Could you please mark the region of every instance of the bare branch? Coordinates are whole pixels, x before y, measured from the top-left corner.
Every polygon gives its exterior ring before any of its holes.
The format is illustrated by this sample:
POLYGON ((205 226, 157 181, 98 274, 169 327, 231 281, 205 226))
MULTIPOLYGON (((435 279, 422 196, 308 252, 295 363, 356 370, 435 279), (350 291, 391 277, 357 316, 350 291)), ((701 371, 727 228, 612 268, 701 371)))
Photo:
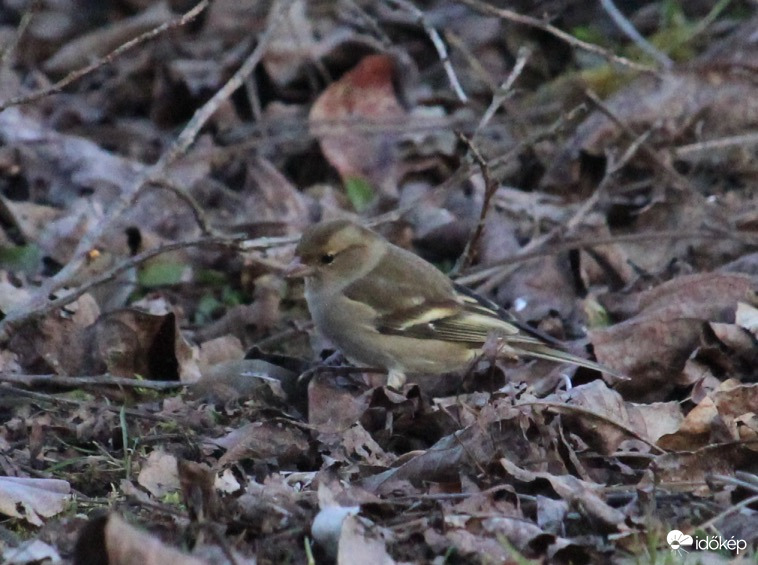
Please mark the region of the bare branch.
POLYGON ((390 0, 388 1, 410 12, 416 17, 419 24, 423 27, 437 51, 446 73, 452 88, 459 100, 464 103, 468 102, 468 98, 463 90, 453 68, 448 55, 447 49, 438 32, 427 21, 422 11, 420 10, 408 0, 390 0))
POLYGON ((132 388, 142 388, 154 390, 169 390, 183 387, 188 385, 177 381, 158 381, 119 377, 107 374, 94 376, 66 376, 51 374, 43 375, 0 372, 0 382, 7 382, 32 388, 49 386, 71 388, 86 388, 96 386, 112 386, 132 388))
MULTIPOLYGON (((184 154, 195 139, 198 133, 216 111, 223 101, 227 99, 243 84, 244 80, 255 68, 261 59, 277 27, 283 18, 292 0, 284 0, 274 7, 274 16, 255 49, 223 87, 208 101, 198 109, 173 143, 155 164, 145 170, 132 184, 124 190, 108 211, 108 216, 104 218, 82 237, 73 255, 73 259, 54 276, 46 280, 28 302, 10 311, 0 323, 0 339, 6 337, 8 328, 30 318, 38 317, 56 307, 61 299, 49 302, 47 297, 74 277, 86 260, 88 254, 107 227, 136 201, 144 187, 153 184, 160 184, 168 167, 184 154)), ((115 268, 121 269, 114 276, 130 268, 130 259, 115 268)), ((82 294, 78 288, 78 296, 82 294)))
MULTIPOLYGON (((41 0, 33 0, 29 5, 26 11, 20 21, 13 38, 4 48, 0 53, 0 76, 7 71, 11 63, 12 57, 20 41, 32 20, 34 15, 41 7, 41 0)), ((3 109, 0 105, 0 111, 3 109)))
POLYGON ((485 192, 479 219, 476 226, 461 255, 457 263, 450 273, 451 277, 465 269, 471 264, 476 247, 483 233, 487 214, 491 206, 492 200, 498 188, 498 183, 491 178, 488 165, 483 157, 471 140, 462 134, 458 136, 468 147, 470 152, 480 169, 485 185, 485 192))
POLYGON ((517 60, 510 74, 493 95, 492 101, 482 117, 476 131, 476 135, 487 125, 497 110, 510 95, 513 84, 521 74, 532 52, 527 48, 520 48, 518 55, 517 60))
POLYGON ((615 5, 612 0, 600 0, 600 4, 620 30, 639 46, 642 50, 650 56, 664 68, 669 69, 673 67, 673 61, 665 54, 656 48, 643 37, 633 25, 615 5))
POLYGON ((511 10, 498 8, 479 0, 457 0, 460 2, 479 12, 490 14, 515 23, 539 29, 551 34, 572 46, 599 55, 608 60, 640 72, 659 74, 655 68, 632 61, 624 57, 619 56, 596 45, 580 40, 552 25, 535 18, 517 13, 511 10))
POLYGON ((101 67, 111 63, 118 58, 136 47, 149 41, 169 30, 184 26, 196 18, 209 4, 209 0, 202 0, 198 4, 179 18, 156 27, 121 45, 103 57, 80 69, 72 72, 62 79, 48 87, 28 94, 9 99, 0 103, 0 112, 10 107, 33 102, 53 94, 61 92, 64 88, 101 67))

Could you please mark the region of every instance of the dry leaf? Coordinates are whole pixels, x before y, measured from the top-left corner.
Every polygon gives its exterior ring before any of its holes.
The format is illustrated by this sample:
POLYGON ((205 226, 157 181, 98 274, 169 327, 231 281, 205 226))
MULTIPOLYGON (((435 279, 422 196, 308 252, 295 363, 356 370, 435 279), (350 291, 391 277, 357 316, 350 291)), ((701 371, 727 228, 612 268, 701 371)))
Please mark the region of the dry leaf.
POLYGON ((32 525, 39 526, 44 524, 43 518, 49 518, 63 511, 66 503, 69 499, 71 488, 68 481, 53 479, 38 479, 15 477, 0 477, 0 513, 10 517, 24 519, 32 525))

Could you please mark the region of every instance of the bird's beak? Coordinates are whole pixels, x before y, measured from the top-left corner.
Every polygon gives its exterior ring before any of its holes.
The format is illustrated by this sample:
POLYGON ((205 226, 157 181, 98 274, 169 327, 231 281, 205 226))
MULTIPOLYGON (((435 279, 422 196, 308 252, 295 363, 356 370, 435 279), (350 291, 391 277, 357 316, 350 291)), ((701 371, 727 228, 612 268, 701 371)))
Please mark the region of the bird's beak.
POLYGON ((300 257, 295 256, 283 272, 285 278, 301 278, 309 276, 313 274, 313 268, 302 263, 300 257))

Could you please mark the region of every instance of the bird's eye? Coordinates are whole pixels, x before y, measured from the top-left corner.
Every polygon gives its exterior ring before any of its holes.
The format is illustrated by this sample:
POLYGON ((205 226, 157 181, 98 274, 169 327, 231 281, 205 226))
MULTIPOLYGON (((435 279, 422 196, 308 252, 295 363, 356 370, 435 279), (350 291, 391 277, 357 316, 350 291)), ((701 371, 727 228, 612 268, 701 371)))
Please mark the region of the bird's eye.
POLYGON ((326 265, 331 264, 334 260, 334 255, 329 253, 330 254, 326 254, 322 255, 320 259, 321 263, 326 265))

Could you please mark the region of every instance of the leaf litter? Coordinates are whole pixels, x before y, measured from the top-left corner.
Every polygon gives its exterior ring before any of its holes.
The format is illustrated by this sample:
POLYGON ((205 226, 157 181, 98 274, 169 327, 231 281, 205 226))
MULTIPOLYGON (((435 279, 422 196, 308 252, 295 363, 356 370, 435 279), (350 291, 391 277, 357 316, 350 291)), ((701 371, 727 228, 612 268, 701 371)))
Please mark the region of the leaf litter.
POLYGON ((0 347, 0 556, 7 563, 355 563, 644 562, 679 558, 666 540, 675 529, 696 541, 725 540, 720 552, 691 546, 692 556, 717 562, 755 554, 758 423, 756 316, 756 186, 755 5, 739 1, 718 4, 647 2, 621 10, 646 35, 686 37, 670 54, 675 66, 654 68, 592 3, 498 10, 477 0, 323 4, 293 0, 244 6, 230 1, 147 3, 131 0, 104 8, 88 4, 78 13, 58 4, 15 3, 0 24, 0 347), (607 381, 593 371, 531 361, 480 361, 469 374, 419 376, 399 391, 384 387, 385 375, 345 365, 309 321, 300 286, 281 277, 301 230, 317 220, 356 217, 447 271, 467 253, 459 279, 542 331, 626 377, 607 381), (241 64, 253 70, 236 78, 241 64))

